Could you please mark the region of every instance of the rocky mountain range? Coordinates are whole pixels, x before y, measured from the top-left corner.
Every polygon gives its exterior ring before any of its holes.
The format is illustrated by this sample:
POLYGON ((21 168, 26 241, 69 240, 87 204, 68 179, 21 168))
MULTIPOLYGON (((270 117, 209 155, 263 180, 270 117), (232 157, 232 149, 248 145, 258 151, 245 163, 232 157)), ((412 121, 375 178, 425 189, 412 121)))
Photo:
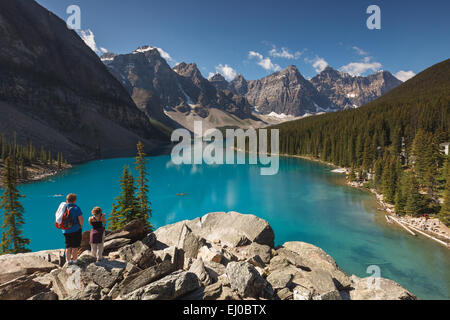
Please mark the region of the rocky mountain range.
POLYGON ((83 161, 103 157, 135 155, 135 144, 141 139, 149 150, 167 141, 167 135, 152 124, 148 116, 138 109, 123 86, 111 74, 97 56, 82 40, 76 32, 68 29, 65 22, 34 1, 22 0, 1 0, 0 8, 0 132, 11 138, 15 132, 19 143, 25 144, 31 141, 36 147, 43 146, 55 154, 62 151, 65 158, 72 162, 83 161))
MULTIPOLYGON (((180 63, 172 69, 156 48, 148 46, 141 46, 132 53, 119 55, 109 53, 102 56, 102 60, 116 78, 123 84, 139 108, 160 122, 172 128, 181 125, 189 128, 192 121, 185 120, 198 118, 207 122, 219 114, 225 118, 230 117, 241 119, 258 120, 251 114, 251 106, 244 97, 234 94, 228 90, 224 91, 216 87, 203 77, 196 64, 180 63)), ((225 121, 222 125, 234 125, 236 120, 229 122, 225 121)))
POLYGON ((400 84, 399 80, 386 71, 363 77, 355 77, 335 70, 329 67, 309 81, 304 78, 296 66, 290 66, 285 69, 258 80, 246 80, 240 73, 230 83, 220 74, 215 74, 207 80, 203 77, 196 64, 179 63, 172 69, 156 48, 149 46, 141 46, 132 53, 119 55, 111 53, 104 54, 101 59, 113 74, 125 87, 139 108, 162 123, 172 128, 180 126, 190 128, 194 119, 203 120, 209 127, 220 126, 263 126, 272 121, 271 117, 275 117, 280 121, 293 119, 306 115, 358 107, 375 99, 400 84))

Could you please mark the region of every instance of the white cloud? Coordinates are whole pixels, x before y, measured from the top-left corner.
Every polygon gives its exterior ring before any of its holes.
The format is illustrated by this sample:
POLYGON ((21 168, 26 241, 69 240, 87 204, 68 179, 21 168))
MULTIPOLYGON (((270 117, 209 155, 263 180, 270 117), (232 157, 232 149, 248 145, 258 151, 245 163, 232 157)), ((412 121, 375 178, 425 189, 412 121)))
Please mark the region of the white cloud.
POLYGON ((328 65, 328 62, 324 59, 320 57, 317 56, 313 59, 311 59, 305 58, 305 62, 310 63, 314 68, 317 73, 319 73, 325 69, 328 65))
POLYGON ((396 78, 404 82, 405 82, 410 79, 416 75, 412 70, 409 71, 405 71, 401 70, 394 74, 394 75, 396 78))
POLYGON ((95 36, 93 32, 89 29, 85 30, 81 30, 80 32, 80 36, 87 46, 89 46, 93 52, 94 51, 96 54, 100 54, 108 52, 108 50, 102 47, 98 48, 95 40, 95 36))
POLYGON ((254 58, 257 60, 257 64, 263 68, 268 71, 279 71, 282 69, 281 68, 278 64, 274 64, 271 60, 270 58, 266 57, 266 58, 261 54, 257 52, 253 51, 250 51, 248 56, 250 60, 251 59, 254 58))
POLYGON ((339 70, 343 72, 345 72, 353 76, 359 76, 370 70, 371 71, 375 72, 379 70, 382 66, 382 64, 378 62, 373 62, 370 57, 365 57, 362 61, 358 62, 352 62, 346 65, 342 66, 339 70))
POLYGON ((359 55, 364 56, 368 54, 367 52, 363 50, 356 46, 353 46, 352 49, 354 49, 359 55))
MULTIPOLYGON (((219 64, 219 65, 215 67, 217 73, 219 73, 223 75, 225 79, 229 81, 233 80, 236 76, 236 71, 231 67, 226 64, 225 65, 219 64)), ((211 72, 209 78, 214 75, 211 72)))
POLYGON ((276 58, 294 59, 298 59, 302 54, 302 52, 296 51, 295 53, 291 53, 288 48, 284 47, 281 48, 281 50, 278 50, 274 44, 269 52, 269 55, 276 58))

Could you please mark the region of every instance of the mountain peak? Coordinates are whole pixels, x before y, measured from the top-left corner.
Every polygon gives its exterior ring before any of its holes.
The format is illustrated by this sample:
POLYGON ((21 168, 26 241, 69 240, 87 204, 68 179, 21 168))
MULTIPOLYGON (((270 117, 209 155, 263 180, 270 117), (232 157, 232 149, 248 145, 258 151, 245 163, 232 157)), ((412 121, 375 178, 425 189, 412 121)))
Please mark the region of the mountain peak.
POLYGON ((216 74, 212 76, 209 80, 211 82, 215 81, 218 82, 223 82, 223 81, 227 82, 225 78, 224 78, 222 74, 218 73, 216 73, 216 74))

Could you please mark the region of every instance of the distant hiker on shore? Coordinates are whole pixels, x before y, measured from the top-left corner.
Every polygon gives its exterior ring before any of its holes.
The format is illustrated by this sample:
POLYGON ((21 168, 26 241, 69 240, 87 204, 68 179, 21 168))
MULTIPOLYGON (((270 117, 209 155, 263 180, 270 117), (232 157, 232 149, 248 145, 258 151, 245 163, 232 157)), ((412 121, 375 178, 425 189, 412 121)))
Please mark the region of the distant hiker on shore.
POLYGON ((68 194, 66 198, 66 202, 61 203, 56 213, 56 227, 62 230, 65 238, 66 258, 69 265, 73 264, 77 262, 78 252, 81 245, 83 220, 82 213, 81 209, 75 204, 77 197, 75 194, 68 194))
POLYGON ((89 219, 89 223, 92 227, 90 234, 91 253, 97 261, 101 261, 103 259, 104 237, 106 220, 105 218, 105 214, 102 213, 102 209, 99 207, 94 207, 92 211, 92 215, 89 219))

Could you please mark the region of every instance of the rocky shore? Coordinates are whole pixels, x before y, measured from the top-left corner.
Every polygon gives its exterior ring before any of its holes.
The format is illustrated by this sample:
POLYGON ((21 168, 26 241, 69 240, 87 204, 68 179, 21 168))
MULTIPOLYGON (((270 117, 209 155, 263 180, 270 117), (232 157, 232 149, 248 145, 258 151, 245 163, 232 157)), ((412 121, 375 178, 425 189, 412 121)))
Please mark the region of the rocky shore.
POLYGON ((339 268, 331 256, 316 246, 302 242, 291 242, 275 247, 274 242, 275 236, 270 224, 254 215, 246 215, 234 212, 215 212, 190 221, 183 221, 160 228, 153 233, 146 234, 142 222, 135 220, 117 232, 108 232, 105 238, 105 252, 108 256, 99 263, 90 255, 88 231, 83 234, 82 253, 76 265, 65 264, 63 249, 43 251, 32 253, 0 256, 0 300, 156 300, 160 299, 205 300, 247 300, 251 299, 296 300, 411 300, 417 297, 393 281, 382 278, 360 278, 348 275, 339 268))

